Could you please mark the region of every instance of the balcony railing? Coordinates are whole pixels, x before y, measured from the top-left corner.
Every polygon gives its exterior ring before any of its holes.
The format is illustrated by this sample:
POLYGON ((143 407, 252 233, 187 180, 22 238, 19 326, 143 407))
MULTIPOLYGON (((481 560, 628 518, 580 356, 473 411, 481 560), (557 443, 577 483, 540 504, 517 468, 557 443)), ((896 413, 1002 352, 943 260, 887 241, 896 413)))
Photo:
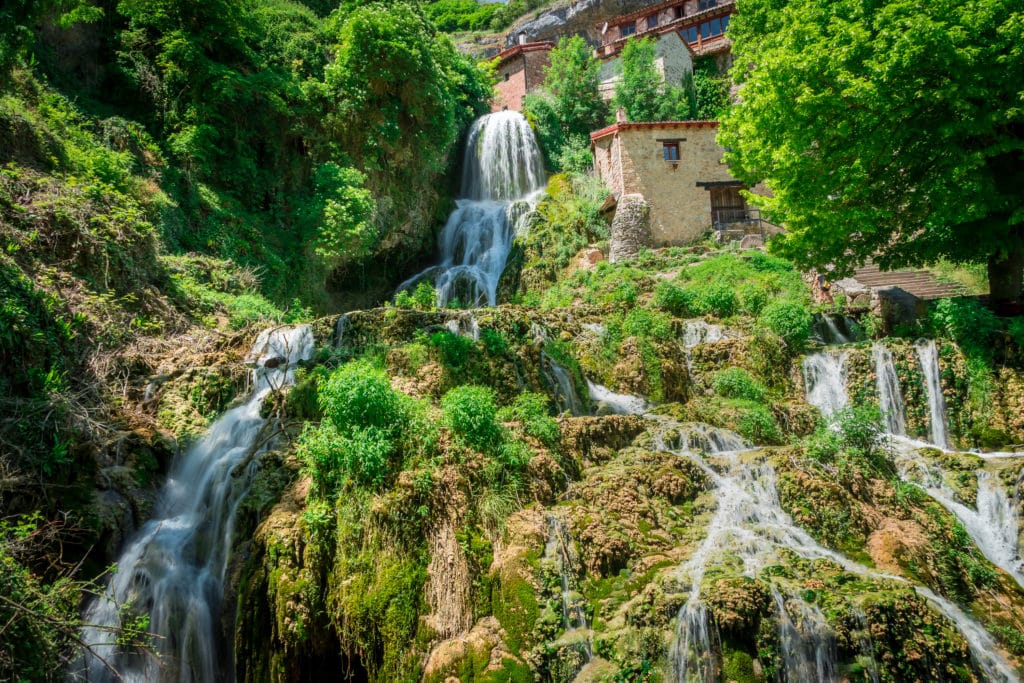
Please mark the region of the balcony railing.
POLYGON ((743 208, 712 208, 712 221, 714 230, 721 233, 733 230, 737 231, 741 230, 747 234, 758 234, 763 238, 767 237, 766 230, 773 234, 782 230, 779 226, 762 219, 759 209, 747 207, 743 208))

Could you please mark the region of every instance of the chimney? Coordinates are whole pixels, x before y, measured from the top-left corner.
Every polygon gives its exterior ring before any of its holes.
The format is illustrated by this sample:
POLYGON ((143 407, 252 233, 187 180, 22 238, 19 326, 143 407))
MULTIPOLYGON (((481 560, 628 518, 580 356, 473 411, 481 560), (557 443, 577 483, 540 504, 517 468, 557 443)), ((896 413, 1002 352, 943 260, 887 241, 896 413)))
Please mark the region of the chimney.
POLYGON ((521 31, 518 35, 518 44, 521 45, 525 45, 527 41, 527 35, 525 31, 521 31))
POLYGON ((615 115, 616 119, 616 123, 627 123, 627 118, 626 111, 622 108, 618 108, 615 115))

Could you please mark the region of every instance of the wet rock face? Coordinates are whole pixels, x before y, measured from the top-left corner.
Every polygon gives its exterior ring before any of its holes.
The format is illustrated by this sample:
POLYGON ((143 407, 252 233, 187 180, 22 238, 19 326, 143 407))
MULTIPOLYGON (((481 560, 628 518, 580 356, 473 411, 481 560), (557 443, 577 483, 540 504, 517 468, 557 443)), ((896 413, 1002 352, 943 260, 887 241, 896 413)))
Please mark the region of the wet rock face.
POLYGON ((626 14, 654 3, 649 0, 572 0, 560 2, 534 17, 522 19, 510 28, 505 38, 505 46, 510 47, 518 43, 521 35, 525 35, 525 42, 556 40, 561 36, 577 34, 583 35, 593 46, 599 44, 601 35, 600 31, 603 23, 623 14, 626 14))

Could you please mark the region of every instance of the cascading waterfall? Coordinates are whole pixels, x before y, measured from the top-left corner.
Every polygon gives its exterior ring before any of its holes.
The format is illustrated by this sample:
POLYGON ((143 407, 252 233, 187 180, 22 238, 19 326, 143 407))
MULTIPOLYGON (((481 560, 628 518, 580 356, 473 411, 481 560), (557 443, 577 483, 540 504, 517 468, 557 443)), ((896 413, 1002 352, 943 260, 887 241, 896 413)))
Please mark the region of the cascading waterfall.
POLYGON ((573 416, 580 416, 586 414, 584 403, 580 398, 572 378, 568 371, 542 350, 540 357, 540 366, 542 375, 554 394, 554 402, 559 413, 568 412, 573 416))
POLYGON ((259 335, 250 354, 253 390, 248 402, 229 410, 210 426, 207 434, 174 463, 153 516, 127 544, 117 562, 106 592, 98 597, 85 609, 82 642, 91 646, 75 674, 90 681, 210 681, 231 679, 231 648, 220 635, 223 584, 228 565, 236 510, 256 471, 257 440, 267 421, 259 414, 265 399, 274 391, 294 382, 294 365, 313 356, 314 341, 310 326, 266 330, 259 335), (124 618, 134 614, 149 614, 148 631, 156 635, 153 655, 119 647, 114 640, 124 618))
POLYGON ((895 441, 895 453, 901 479, 916 484, 960 521, 982 554, 993 564, 1008 573, 1020 585, 1024 588, 1024 561, 1020 555, 1017 518, 1010 500, 1002 486, 986 470, 978 470, 977 477, 978 484, 976 510, 964 504, 953 488, 946 483, 946 473, 939 464, 922 456, 919 443, 901 439, 895 441))
POLYGON ((835 345, 852 343, 858 339, 858 330, 856 322, 850 317, 842 315, 815 313, 812 329, 812 336, 814 340, 824 345, 835 345))
POLYGON ((475 316, 470 313, 465 313, 457 317, 448 320, 445 325, 448 330, 454 334, 469 338, 475 341, 479 341, 480 335, 480 329, 479 324, 475 316))
POLYGON ((876 384, 879 397, 880 407, 888 434, 901 435, 906 434, 906 419, 900 384, 895 368, 891 352, 882 343, 875 343, 872 348, 876 371, 876 384))
POLYGON ((623 415, 640 415, 649 411, 652 407, 650 403, 641 397, 613 392, 608 388, 593 382, 587 379, 588 390, 591 401, 595 406, 595 413, 600 414, 607 413, 623 415))
POLYGON ((861 652, 860 658, 863 669, 869 676, 872 683, 880 683, 881 679, 875 652, 874 644, 867 618, 863 610, 858 607, 852 610, 859 629, 858 640, 861 652))
POLYGON ((835 637, 829 628, 819 607, 809 603, 795 595, 784 597, 773 583, 772 594, 778 617, 778 631, 783 664, 784 679, 786 683, 829 683, 836 680, 837 656, 835 637))
POLYGON ((930 435, 931 443, 942 448, 948 448, 948 442, 946 428, 946 410, 945 401, 942 389, 937 347, 932 339, 928 341, 920 341, 915 345, 924 377, 928 397, 930 414, 930 435))
POLYGON ((522 115, 513 111, 503 111, 483 116, 476 120, 469 131, 464 159, 461 195, 439 238, 441 262, 399 285, 399 292, 428 277, 434 277, 438 306, 445 307, 455 300, 475 306, 496 304, 498 284, 514 239, 517 223, 530 209, 545 186, 546 179, 539 149, 530 126, 522 115))
MULTIPOLYGON (((718 680, 713 648, 717 638, 701 597, 701 581, 711 561, 731 556, 742 560, 744 574, 752 577, 765 567, 779 563, 783 551, 793 552, 806 559, 826 559, 850 572, 870 579, 905 583, 904 579, 872 570, 820 545, 805 531, 795 525, 779 504, 774 471, 770 464, 750 462, 743 450, 718 450, 712 447, 704 451, 716 456, 716 467, 711 467, 702 452, 690 447, 691 426, 675 422, 668 418, 653 415, 648 418, 658 423, 654 432, 655 447, 687 458, 700 467, 713 485, 717 508, 707 528, 707 535, 679 571, 689 579, 690 593, 678 616, 677 636, 670 655, 671 679, 683 683, 718 680)), ((988 680, 1010 682, 1019 680, 1012 668, 999 654, 994 640, 980 625, 953 604, 922 587, 916 586, 915 590, 956 626, 967 642, 973 658, 988 680)), ((834 680, 836 668, 834 647, 826 646, 829 638, 826 627, 795 628, 789 634, 804 652, 813 652, 815 676, 803 677, 798 672, 806 669, 796 661, 786 662, 785 681, 834 680)), ((813 620, 814 605, 802 606, 791 599, 787 603, 786 618, 792 621, 791 609, 798 609, 802 619, 813 620)), ((729 446, 742 445, 740 437, 734 435, 720 440, 729 446)))
POLYGON ((685 320, 682 337, 686 364, 689 374, 693 373, 692 360, 692 349, 699 344, 716 342, 725 338, 725 333, 720 326, 708 323, 701 319, 685 320))
POLYGON ((846 353, 833 354, 820 352, 805 357, 802 365, 807 399, 808 403, 818 408, 826 419, 831 418, 844 409, 847 404, 845 363, 847 358, 846 353))
POLYGON ((551 513, 547 516, 548 528, 548 538, 546 543, 544 557, 553 563, 555 570, 559 573, 561 585, 561 608, 564 632, 562 640, 578 643, 581 657, 580 668, 593 660, 593 655, 589 625, 587 620, 583 595, 574 589, 575 580, 572 575, 577 562, 576 554, 569 529, 562 518, 551 513))

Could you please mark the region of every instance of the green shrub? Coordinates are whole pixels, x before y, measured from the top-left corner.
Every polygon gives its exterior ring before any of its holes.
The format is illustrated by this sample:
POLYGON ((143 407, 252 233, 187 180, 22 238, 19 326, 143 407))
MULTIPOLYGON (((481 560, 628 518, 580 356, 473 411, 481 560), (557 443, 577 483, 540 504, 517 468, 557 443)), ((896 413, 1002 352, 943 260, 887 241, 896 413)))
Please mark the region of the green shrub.
POLYGON ((234 329, 240 329, 251 323, 256 322, 281 319, 282 313, 275 305, 260 295, 256 294, 245 294, 237 296, 224 298, 228 312, 230 325, 234 329))
POLYGON ((742 311, 752 316, 758 316, 772 298, 764 285, 751 283, 743 284, 739 289, 739 294, 742 305, 742 311))
POLYGON ((625 335, 660 341, 671 341, 674 337, 671 318, 664 313, 641 308, 635 308, 626 315, 622 323, 622 330, 625 335))
POLYGON ((464 367, 475 344, 472 339, 445 330, 431 335, 429 340, 431 345, 439 350, 443 364, 454 370, 460 370, 464 367))
POLYGON ((453 388, 443 396, 441 402, 444 424, 465 441, 468 446, 486 454, 494 454, 503 441, 503 429, 497 419, 497 409, 493 390, 480 386, 467 385, 453 388))
POLYGON ((765 405, 751 403, 740 416, 738 424, 738 431, 744 438, 755 444, 777 444, 782 442, 782 433, 771 412, 765 405))
POLYGON ((736 367, 730 367, 716 373, 713 379, 713 387, 716 393, 725 398, 739 398, 763 403, 766 391, 764 386, 754 380, 746 370, 736 367))
POLYGON ((713 282, 709 283, 700 283, 691 287, 694 296, 692 308, 696 315, 713 315, 720 318, 730 317, 738 311, 739 301, 733 288, 727 285, 713 282))
POLYGON ((297 453, 311 477, 316 491, 323 497, 328 498, 348 476, 360 484, 378 488, 384 485, 396 467, 393 457, 396 453, 395 446, 387 432, 377 427, 353 427, 343 432, 330 422, 325 422, 315 429, 308 426, 301 435, 297 453))
POLYGON ((350 362, 334 371, 322 386, 319 397, 320 405, 325 417, 333 422, 342 433, 353 427, 374 427, 390 432, 400 430, 405 421, 403 406, 399 394, 393 390, 385 373, 364 360, 350 362))
POLYGON ((488 354, 492 356, 501 356, 506 354, 509 349, 509 342, 500 332, 487 328, 483 328, 480 333, 480 340, 488 354))
POLYGON ((653 303, 659 309, 680 317, 687 317, 692 315, 693 294, 687 289, 671 281, 663 281, 656 286, 653 303))
POLYGON ((533 436, 549 447, 554 447, 559 442, 560 434, 558 423, 550 414, 548 396, 539 393, 527 392, 518 396, 512 405, 502 409, 499 413, 502 420, 522 422, 525 430, 529 435, 533 436))
POLYGON ((966 348, 985 349, 998 327, 998 320, 992 312, 974 299, 940 299, 929 312, 929 319, 933 329, 939 335, 951 339, 966 348))
POLYGON ((795 350, 802 348, 806 343, 810 333, 813 320, 812 316, 805 306, 794 301, 776 301, 765 307, 758 318, 758 324, 768 329, 783 339, 788 346, 795 350))

